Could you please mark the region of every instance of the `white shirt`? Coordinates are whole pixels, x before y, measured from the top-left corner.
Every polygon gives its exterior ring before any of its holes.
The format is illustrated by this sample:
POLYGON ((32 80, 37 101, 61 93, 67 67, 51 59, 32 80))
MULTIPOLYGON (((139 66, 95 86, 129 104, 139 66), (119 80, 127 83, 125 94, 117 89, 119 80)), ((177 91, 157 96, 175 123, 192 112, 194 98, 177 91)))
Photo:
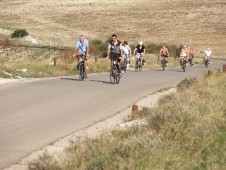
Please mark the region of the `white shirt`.
POLYGON ((131 50, 129 46, 130 45, 125 45, 127 46, 122 46, 122 49, 125 54, 130 54, 130 50, 131 50))
POLYGON ((211 50, 206 50, 205 53, 206 56, 209 57, 210 57, 212 53, 211 50))

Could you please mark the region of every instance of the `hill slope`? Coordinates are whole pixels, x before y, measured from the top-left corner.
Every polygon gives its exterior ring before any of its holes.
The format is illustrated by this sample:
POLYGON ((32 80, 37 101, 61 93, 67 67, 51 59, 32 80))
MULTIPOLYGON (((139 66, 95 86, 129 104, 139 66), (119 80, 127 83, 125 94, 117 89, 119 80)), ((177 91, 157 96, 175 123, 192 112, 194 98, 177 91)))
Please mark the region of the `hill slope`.
POLYGON ((140 1, 136 0, 116 0, 112 1, 98 0, 79 0, 75 1, 69 0, 60 1, 56 0, 38 0, 40 1, 32 0, 29 1, 25 0, 16 1, 18 0, 1 0, 0 13, 0 27, 6 29, 25 28, 33 36, 43 44, 62 45, 66 45, 73 46, 75 40, 79 34, 84 34, 92 39, 96 38, 105 40, 110 35, 114 33, 118 34, 120 39, 135 43, 140 40, 158 43, 164 42, 178 44, 188 44, 191 36, 194 49, 198 52, 205 50, 208 47, 212 48, 213 52, 218 55, 224 55, 223 50, 226 44, 226 2, 223 0, 218 0, 214 1, 210 0, 189 0, 185 1, 177 0, 144 0, 140 1))

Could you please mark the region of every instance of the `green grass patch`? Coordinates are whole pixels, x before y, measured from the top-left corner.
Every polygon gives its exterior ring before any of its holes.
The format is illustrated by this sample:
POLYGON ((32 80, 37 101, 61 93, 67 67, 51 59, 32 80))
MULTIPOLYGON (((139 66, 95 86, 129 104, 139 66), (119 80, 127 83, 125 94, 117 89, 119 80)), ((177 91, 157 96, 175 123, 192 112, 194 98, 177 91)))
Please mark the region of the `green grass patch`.
POLYGON ((13 38, 15 38, 27 36, 29 35, 27 31, 24 29, 18 29, 14 31, 11 36, 13 38))

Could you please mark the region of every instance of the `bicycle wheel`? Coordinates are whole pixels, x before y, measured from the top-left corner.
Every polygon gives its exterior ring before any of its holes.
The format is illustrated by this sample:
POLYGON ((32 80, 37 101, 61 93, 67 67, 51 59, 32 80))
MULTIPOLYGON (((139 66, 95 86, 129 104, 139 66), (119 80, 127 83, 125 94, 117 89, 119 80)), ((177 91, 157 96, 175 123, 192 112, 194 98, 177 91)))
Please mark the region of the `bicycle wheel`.
POLYGON ((165 63, 164 61, 162 65, 163 71, 165 71, 165 63))
POLYGON ((136 60, 135 69, 136 73, 138 70, 138 62, 136 60))
POLYGON ((164 61, 163 59, 162 64, 163 71, 165 71, 166 63, 165 59, 164 61))
POLYGON ((127 58, 125 62, 124 60, 124 67, 123 65, 124 69, 123 67, 124 72, 126 72, 127 66, 127 58))
POLYGON ((80 68, 79 72, 80 70, 79 77, 79 78, 82 82, 84 79, 84 62, 81 62, 80 65, 79 69, 80 68))
POLYGON ((139 67, 139 72, 143 71, 142 70, 142 64, 140 62, 138 69, 139 67))
POLYGON ((191 58, 189 62, 191 68, 192 65, 192 60, 191 58))
POLYGON ((113 70, 111 70, 109 75, 110 79, 110 83, 113 84, 114 83, 113 70))
POLYGON ((209 61, 207 59, 205 62, 206 68, 208 68, 208 65, 209 61))
POLYGON ((186 69, 186 63, 183 63, 183 72, 187 71, 186 70, 185 67, 186 69))

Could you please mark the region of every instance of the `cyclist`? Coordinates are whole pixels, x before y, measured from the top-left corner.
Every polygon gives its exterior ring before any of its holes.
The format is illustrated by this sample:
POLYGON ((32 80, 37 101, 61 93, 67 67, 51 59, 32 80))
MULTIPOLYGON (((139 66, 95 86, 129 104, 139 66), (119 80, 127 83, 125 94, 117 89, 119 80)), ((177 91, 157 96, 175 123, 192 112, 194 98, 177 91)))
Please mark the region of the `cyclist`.
POLYGON ((134 50, 133 54, 135 54, 137 51, 137 57, 140 57, 140 60, 143 66, 143 62, 145 53, 145 46, 144 46, 142 41, 141 40, 134 50))
POLYGON ((87 66, 88 63, 87 63, 89 52, 89 42, 85 37, 84 35, 80 35, 80 37, 76 44, 75 51, 73 57, 76 57, 77 59, 77 64, 76 68, 78 71, 78 66, 80 57, 83 55, 85 55, 85 60, 84 64, 86 65, 84 65, 85 71, 85 78, 88 78, 87 73, 87 68, 88 64, 87 66))
POLYGON ((187 61, 188 51, 187 47, 186 46, 185 44, 181 50, 180 55, 180 63, 183 63, 184 59, 187 61))
POLYGON ((211 57, 212 53, 209 47, 205 52, 205 56, 204 60, 205 62, 208 58, 209 60, 209 64, 211 60, 210 59, 210 55, 211 57))
POLYGON ((121 68, 122 66, 120 57, 122 57, 122 45, 121 40, 120 42, 117 38, 117 35, 115 34, 112 35, 112 39, 109 43, 108 46, 107 57, 111 59, 111 68, 112 70, 112 66, 115 59, 117 62, 118 67, 119 69, 119 73, 121 73, 121 68))
POLYGON ((168 49, 164 43, 162 47, 163 48, 161 48, 159 56, 161 57, 161 64, 163 60, 163 56, 165 58, 166 62, 166 67, 168 64, 168 59, 169 53, 168 49))
POLYGON ((191 61, 193 66, 194 54, 194 50, 191 48, 189 51, 189 58, 191 61))
POLYGON ((125 58, 126 60, 127 58, 127 64, 128 62, 127 67, 129 67, 131 52, 131 48, 129 46, 127 41, 124 41, 123 44, 122 49, 123 55, 122 59, 124 63, 125 58))

